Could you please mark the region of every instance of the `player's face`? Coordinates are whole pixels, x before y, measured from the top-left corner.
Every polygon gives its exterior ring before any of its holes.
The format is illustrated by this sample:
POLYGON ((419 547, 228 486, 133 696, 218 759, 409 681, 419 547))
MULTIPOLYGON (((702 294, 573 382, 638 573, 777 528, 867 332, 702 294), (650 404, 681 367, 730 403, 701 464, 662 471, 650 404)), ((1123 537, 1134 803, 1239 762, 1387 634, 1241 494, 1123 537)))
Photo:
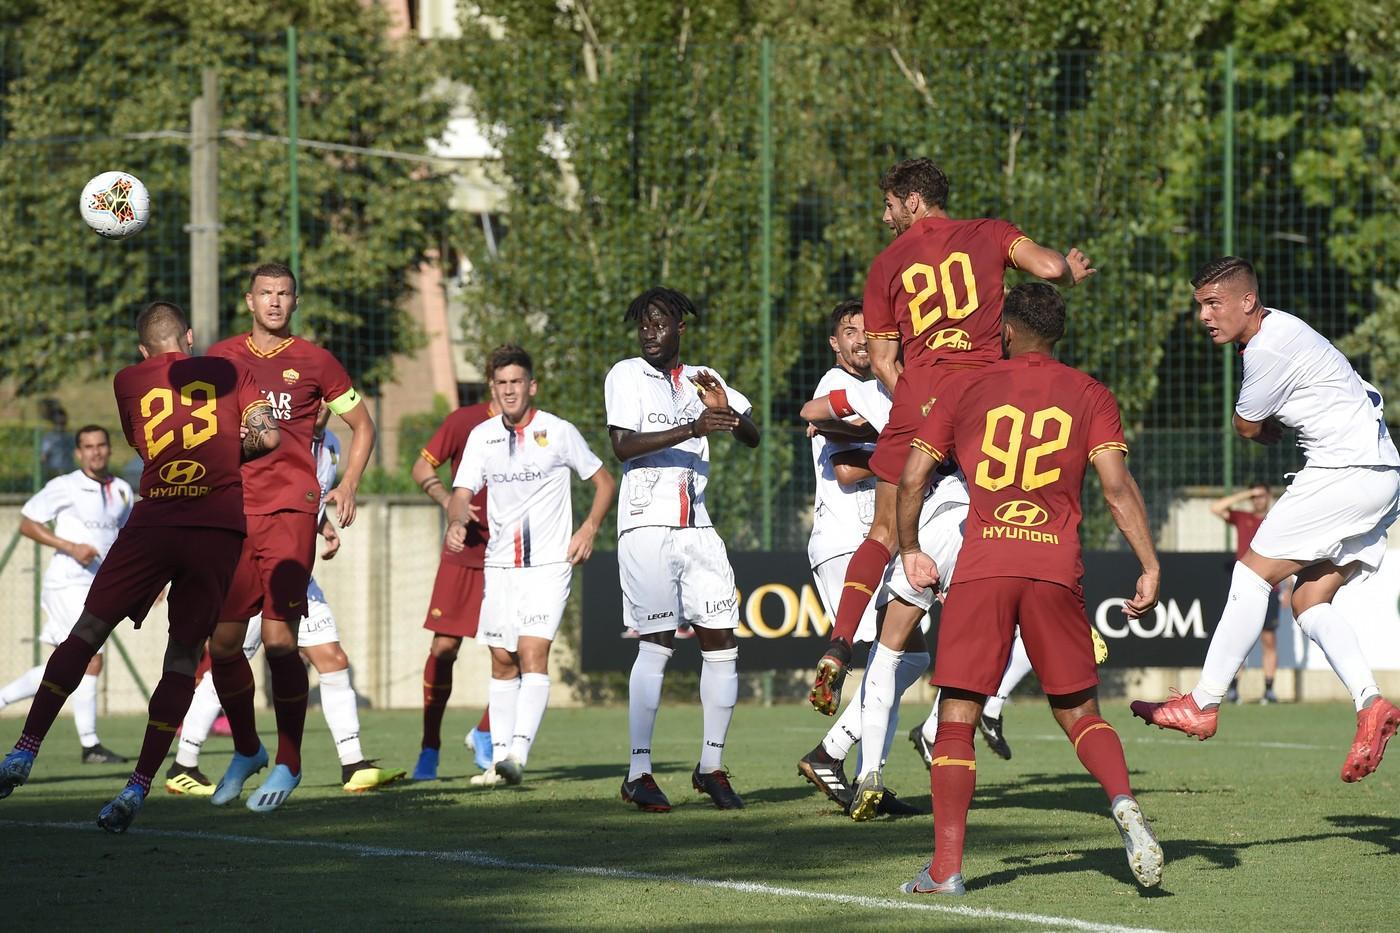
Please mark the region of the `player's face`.
POLYGON ((1209 283, 1194 292, 1194 299, 1198 306, 1198 318, 1205 327, 1209 336, 1217 346, 1247 340, 1257 330, 1259 317, 1250 313, 1256 303, 1253 290, 1238 277, 1209 283))
POLYGON ((903 234, 912 224, 914 219, 913 195, 901 201, 893 192, 885 192, 884 201, 885 208, 882 222, 897 235, 903 234))
POLYGON ((526 368, 518 365, 507 365, 497 369, 492 379, 491 388, 493 400, 508 422, 517 423, 524 417, 537 390, 537 385, 526 368))
POLYGON ((245 300, 257 325, 263 330, 274 333, 285 331, 289 326, 290 318, 295 309, 297 301, 292 279, 287 277, 258 276, 253 283, 252 290, 245 295, 245 300))
POLYGON ((840 323, 835 334, 829 338, 829 342, 839 361, 840 365, 848 371, 863 375, 869 374, 871 366, 863 323, 863 314, 857 313, 847 318, 840 323))
POLYGON ((76 453, 80 467, 84 472, 94 475, 102 475, 106 472, 110 456, 110 444, 105 432, 91 431, 81 435, 77 442, 76 453))
POLYGON ((655 307, 649 307, 638 322, 638 336, 643 358, 654 367, 663 368, 670 366, 678 359, 681 336, 685 328, 685 322, 655 307))

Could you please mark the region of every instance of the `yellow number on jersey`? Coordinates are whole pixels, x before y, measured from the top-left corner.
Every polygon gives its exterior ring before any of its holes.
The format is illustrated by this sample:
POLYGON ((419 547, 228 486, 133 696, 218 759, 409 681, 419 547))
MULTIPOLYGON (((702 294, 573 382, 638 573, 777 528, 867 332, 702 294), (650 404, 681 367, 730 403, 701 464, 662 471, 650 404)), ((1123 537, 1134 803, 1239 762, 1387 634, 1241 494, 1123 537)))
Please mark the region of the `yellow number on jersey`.
POLYGON ((987 412, 981 451, 987 457, 979 462, 973 478, 977 485, 994 492, 1016 483, 1018 467, 1022 477, 1020 485, 1023 490, 1030 491, 1057 481, 1061 475, 1061 469, 1057 467, 1042 472, 1037 469, 1038 462, 1044 457, 1064 449, 1068 446, 1073 417, 1057 406, 1035 411, 1031 416, 1030 437, 1043 442, 1027 449, 1022 463, 1021 452, 1026 433, 1026 412, 1007 403, 987 412), (998 445, 996 438, 1004 421, 1009 423, 1005 447, 998 445), (1053 424, 1056 428, 1055 436, 1046 439, 1047 428, 1053 424), (993 464, 1002 466, 998 475, 992 475, 993 464))
POLYGON ((954 252, 944 259, 937 270, 925 263, 914 263, 904 270, 901 277, 905 292, 913 296, 908 305, 914 335, 919 335, 944 316, 951 320, 963 319, 979 308, 977 288, 969 255, 964 252, 954 252), (953 273, 955 265, 965 286, 966 300, 959 306, 953 281, 953 273), (942 305, 936 304, 925 313, 924 304, 941 291, 942 305))
MULTIPOLYGON (((183 407, 193 409, 191 416, 203 422, 204 426, 196 430, 193 424, 183 425, 182 433, 183 449, 189 450, 199 446, 217 434, 216 406, 217 398, 215 387, 207 382, 195 380, 179 388, 179 401, 183 407), (195 408, 196 396, 203 403, 195 408)), ((156 457, 174 441, 174 431, 165 431, 157 434, 157 427, 174 412, 174 393, 168 387, 156 387, 147 392, 140 400, 141 415, 149 419, 144 426, 147 460, 156 457)))

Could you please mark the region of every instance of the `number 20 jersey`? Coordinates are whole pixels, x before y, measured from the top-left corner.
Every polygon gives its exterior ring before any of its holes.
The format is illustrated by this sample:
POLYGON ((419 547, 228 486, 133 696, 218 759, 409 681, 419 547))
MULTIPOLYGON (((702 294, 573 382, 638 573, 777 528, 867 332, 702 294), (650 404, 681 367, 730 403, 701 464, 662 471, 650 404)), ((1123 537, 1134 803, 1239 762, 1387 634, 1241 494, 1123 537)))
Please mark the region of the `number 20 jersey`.
POLYGON ((1014 266, 1015 248, 1028 238, 1010 222, 994 219, 953 220, 941 216, 920 218, 876 257, 868 272, 863 300, 865 329, 870 338, 902 341, 905 368, 919 368, 940 361, 976 364, 993 362, 1001 357, 1000 327, 1004 290, 1004 269, 1014 266))
POLYGON ((139 492, 143 498, 135 505, 125 527, 158 526, 210 527, 245 532, 241 471, 241 427, 246 411, 269 405, 248 371, 225 359, 166 353, 120 370, 113 384, 125 439, 144 460, 139 492))
POLYGON ((954 457, 966 476, 970 507, 958 569, 958 583, 994 577, 1018 577, 1054 582, 1079 592, 1083 569, 1078 529, 1082 517, 1081 494, 1085 471, 1093 458, 1110 449, 1126 452, 1117 401, 1109 390, 1091 377, 1044 354, 1031 353, 1000 361, 956 379, 934 405, 911 445, 939 461, 954 457))

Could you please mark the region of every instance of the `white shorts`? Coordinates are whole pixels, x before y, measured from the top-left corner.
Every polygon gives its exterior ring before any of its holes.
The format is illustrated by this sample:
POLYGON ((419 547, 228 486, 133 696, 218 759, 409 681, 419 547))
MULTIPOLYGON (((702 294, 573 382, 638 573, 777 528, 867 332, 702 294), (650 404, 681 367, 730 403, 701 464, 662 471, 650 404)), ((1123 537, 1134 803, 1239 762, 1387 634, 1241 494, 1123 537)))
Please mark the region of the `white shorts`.
POLYGON ((527 567, 499 567, 487 566, 484 570, 484 591, 478 639, 489 647, 497 647, 513 652, 518 650, 518 638, 522 636, 541 638, 551 641, 555 639, 570 594, 573 566, 565 562, 527 567))
MULTIPOLYGON (((86 585, 42 589, 40 602, 44 615, 44 622, 38 639, 41 643, 56 647, 69 638, 76 623, 82 614, 89 589, 86 585)), ((98 653, 104 653, 105 645, 98 648, 98 653)))
MULTIPOLYGON (((829 618, 834 622, 844 586, 847 569, 853 552, 829 558, 812 568, 817 591, 829 618)), ((877 614, 875 601, 871 599, 860 621, 853 642, 873 642, 876 637, 876 618, 877 614)))
POLYGON ((681 621, 710 629, 736 629, 738 625, 738 600, 733 573, 724 544, 712 527, 643 526, 623 532, 618 543, 618 559, 624 602, 624 626, 643 635, 676 630, 681 621))
POLYGON ((1303 467, 1265 517, 1252 542, 1251 549, 1264 558, 1305 562, 1325 560, 1339 566, 1359 561, 1366 575, 1378 569, 1386 551, 1386 532, 1400 514, 1400 469, 1389 467, 1347 467, 1337 468, 1303 467))
MULTIPOLYGON (((962 545, 964 527, 969 507, 967 488, 961 472, 942 479, 922 510, 919 540, 921 550, 933 559, 938 569, 940 590, 946 591, 952 582, 957 559, 962 545)), ((881 607, 895 597, 927 611, 933 606, 937 591, 933 589, 916 589, 909 582, 904 572, 901 556, 897 552, 889 567, 877 601, 881 607)))
MULTIPOLYGON (((301 619, 298 628, 297 643, 299 649, 340 642, 337 624, 323 592, 313 577, 308 585, 307 615, 301 619)), ((251 660, 261 645, 261 626, 262 618, 260 614, 250 619, 243 649, 246 656, 251 660)))

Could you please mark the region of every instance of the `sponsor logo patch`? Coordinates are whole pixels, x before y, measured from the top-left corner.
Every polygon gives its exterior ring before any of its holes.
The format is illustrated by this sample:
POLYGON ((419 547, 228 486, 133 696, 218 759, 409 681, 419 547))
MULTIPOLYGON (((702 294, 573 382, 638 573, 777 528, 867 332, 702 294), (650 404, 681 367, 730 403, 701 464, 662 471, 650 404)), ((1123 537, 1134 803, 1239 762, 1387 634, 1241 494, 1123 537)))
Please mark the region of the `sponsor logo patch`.
POLYGON ((955 328, 948 328, 935 333, 928 338, 926 345, 931 349, 940 349, 945 348, 960 351, 972 350, 973 346, 969 336, 965 331, 955 328))
POLYGON ((994 515, 997 520, 1006 524, 1024 527, 1034 527, 1044 524, 1048 519, 1048 513, 1040 505, 1024 500, 1014 500, 1003 504, 995 510, 994 515))
POLYGON ((285 383, 289 385, 293 385, 300 380, 300 372, 293 368, 286 368, 281 374, 285 383))
POLYGON ((182 459, 173 461, 160 468, 159 475, 163 481, 172 485, 185 485, 195 482, 203 477, 207 471, 203 465, 195 461, 182 459))

